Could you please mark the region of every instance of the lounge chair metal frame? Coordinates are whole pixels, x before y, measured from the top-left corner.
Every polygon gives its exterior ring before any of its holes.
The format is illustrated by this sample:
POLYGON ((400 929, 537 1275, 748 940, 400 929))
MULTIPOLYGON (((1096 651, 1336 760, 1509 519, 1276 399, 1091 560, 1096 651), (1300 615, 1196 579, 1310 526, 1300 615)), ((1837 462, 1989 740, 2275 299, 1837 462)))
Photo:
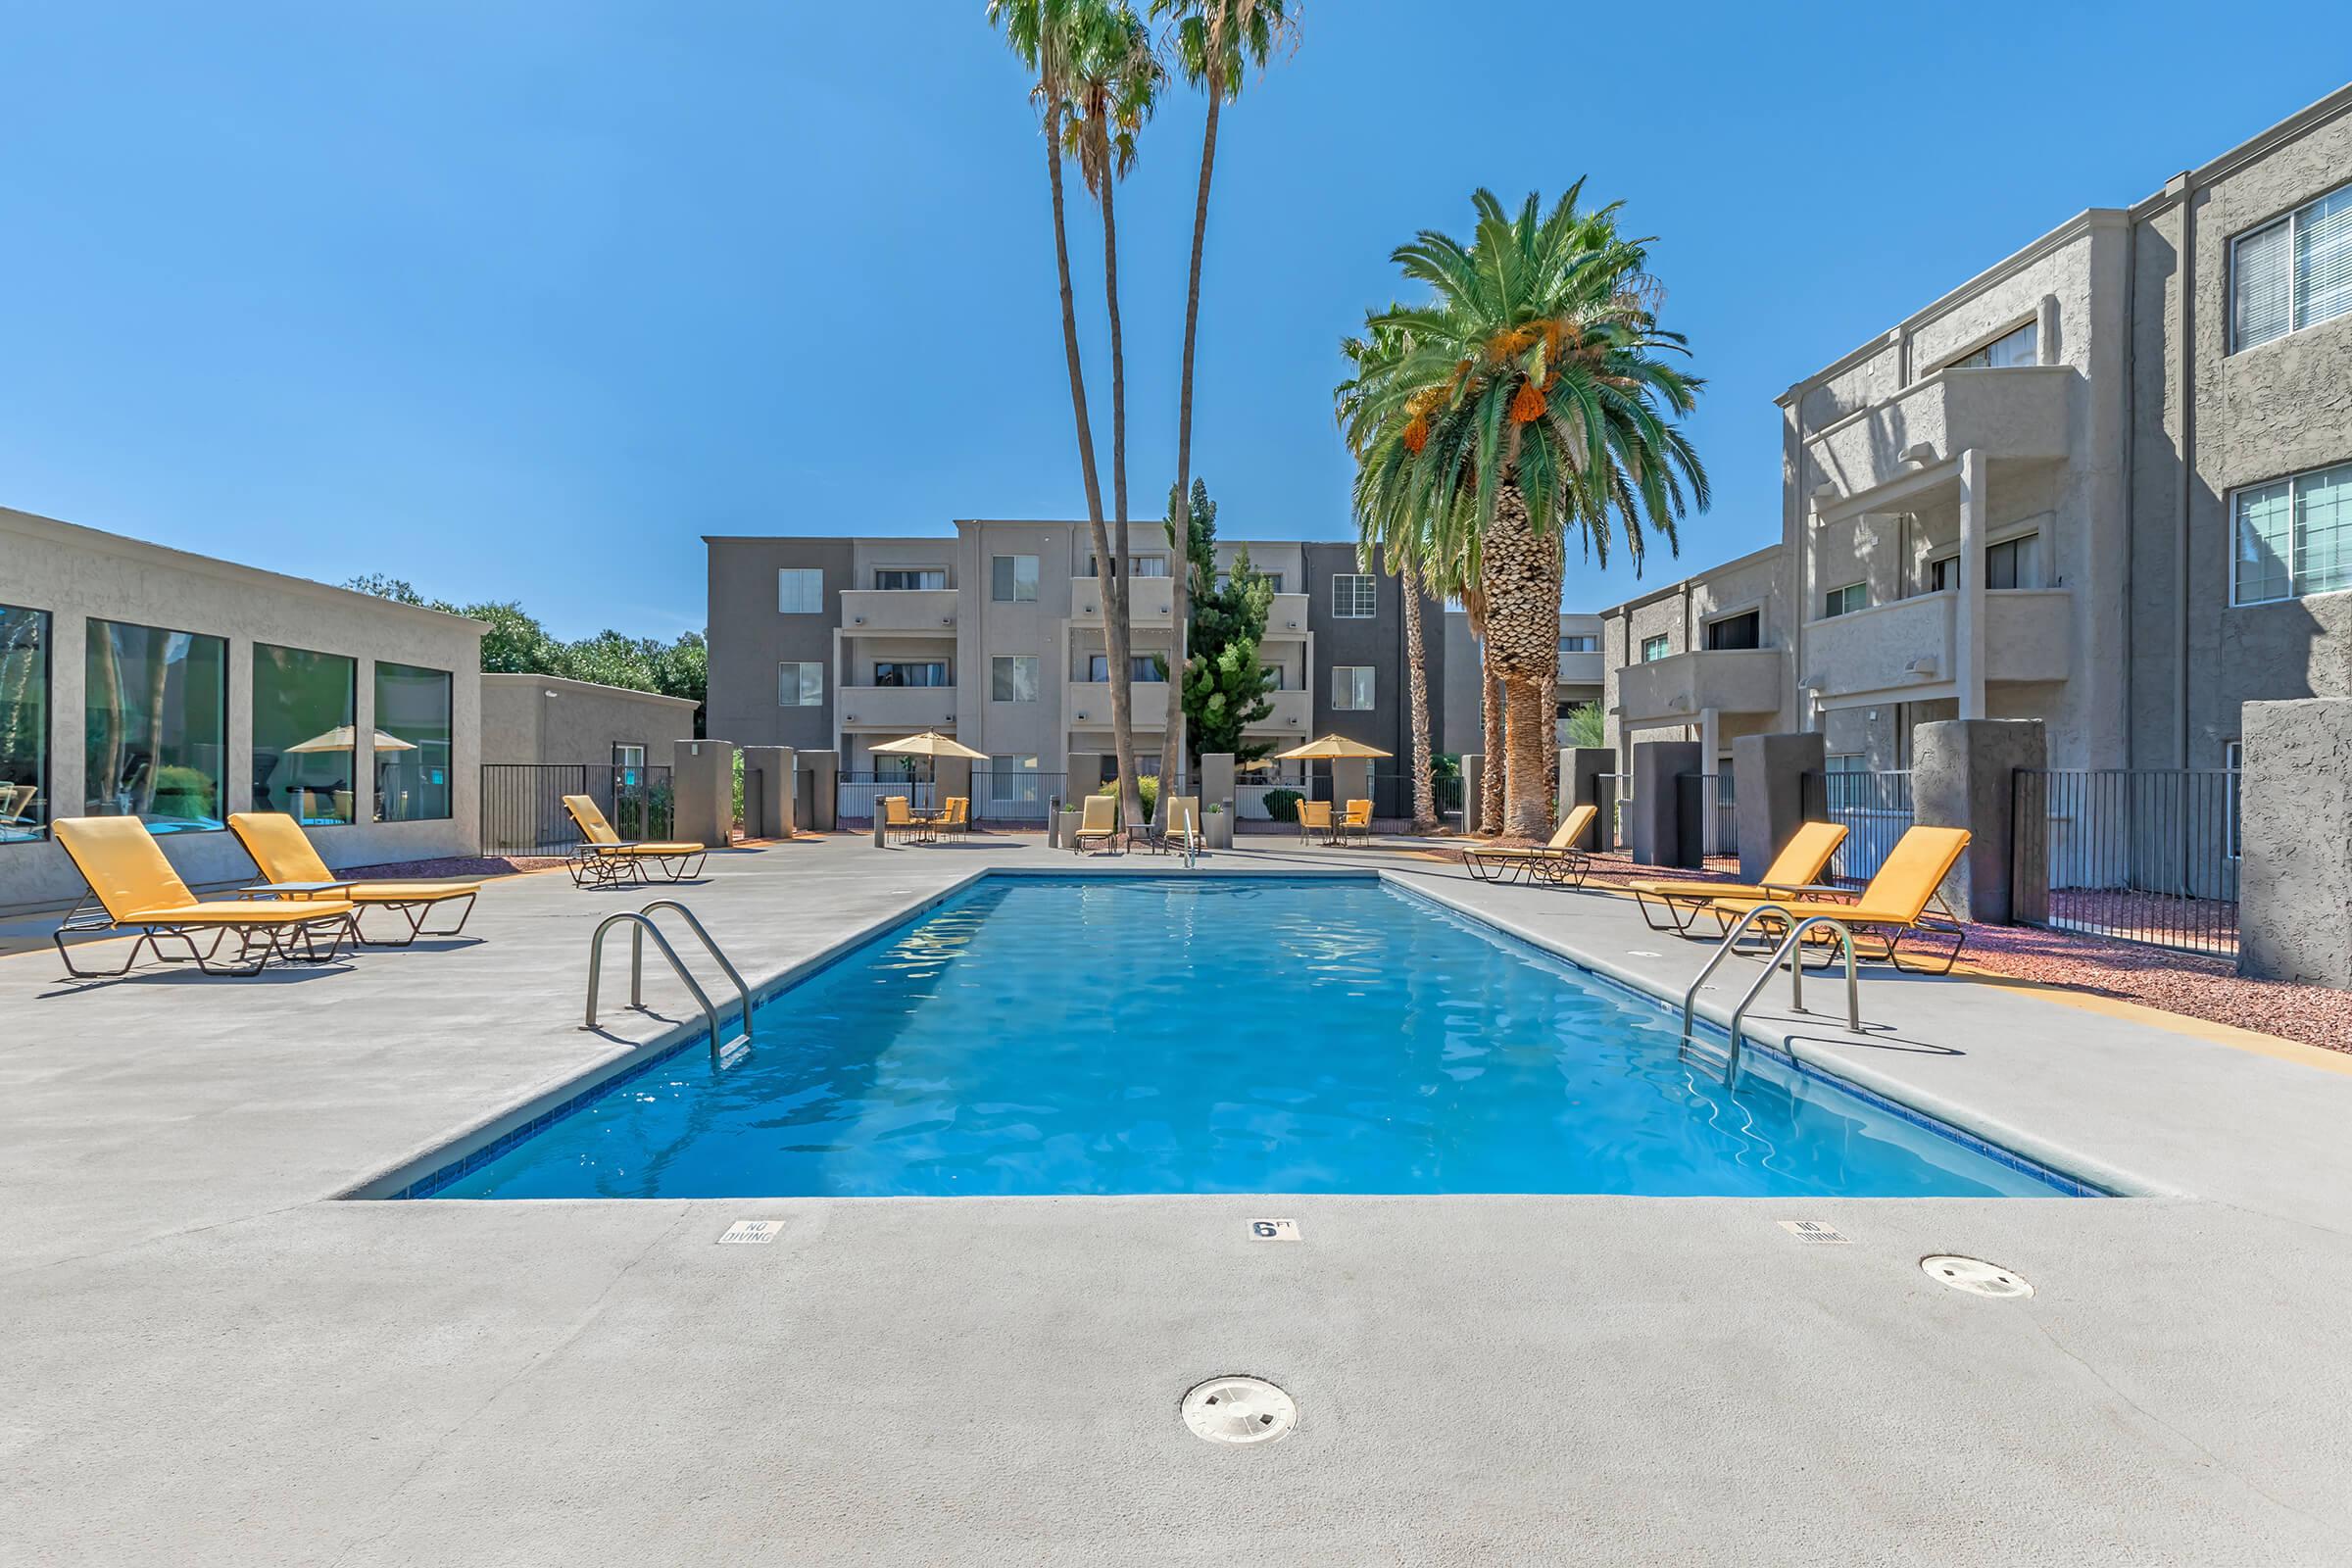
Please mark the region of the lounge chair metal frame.
POLYGON ((1091 795, 1083 798, 1081 823, 1070 831, 1070 844, 1075 853, 1084 853, 1090 839, 1099 841, 1106 853, 1117 853, 1131 838, 1121 825, 1119 818, 1120 804, 1116 796, 1091 795), (1089 817, 1108 816, 1109 827, 1090 827, 1085 825, 1089 817), (1106 809, 1097 809, 1092 806, 1097 800, 1107 803, 1106 809))
POLYGON ((1499 884, 1509 882, 1514 875, 1528 883, 1581 890, 1592 868, 1592 857, 1574 843, 1589 829, 1597 812, 1592 806, 1579 806, 1563 820, 1551 843, 1540 848, 1464 847, 1461 852, 1462 863, 1475 879, 1499 884))
MULTIPOLYGON (((337 898, 353 904, 353 941, 360 946, 390 949, 411 947, 420 936, 451 937, 463 934, 478 897, 479 885, 454 884, 446 891, 406 898, 371 899, 356 896, 369 885, 365 881, 340 882, 346 893, 318 895, 282 892, 283 884, 249 889, 239 896, 247 898, 274 897, 299 898, 318 896, 337 898), (364 916, 368 908, 389 909, 410 927, 405 937, 386 939, 368 936, 364 916), (445 930, 425 931, 425 923, 433 909, 445 904, 456 904, 463 900, 456 924, 445 930)), ((264 813, 231 813, 229 826, 265 879, 271 877, 271 869, 263 858, 268 846, 258 846, 248 835, 243 821, 264 813)), ((334 875, 320 862, 318 868, 330 880, 334 875)))
POLYGON ((1732 911, 1742 902, 1752 906, 1743 912, 1763 915, 1756 923, 1759 934, 1776 941, 1794 917, 1818 913, 1832 915, 1849 932, 1858 953, 1868 960, 1885 962, 1901 972, 1928 975, 1949 974, 1965 948, 1968 930, 1942 896, 1942 883, 1968 845, 1969 835, 1961 830, 1916 827, 1907 830, 1868 884, 1860 889, 1838 888, 1834 896, 1780 905, 1780 901, 1732 901, 1708 906, 1724 931, 1747 922, 1732 911), (1904 906, 1898 895, 1873 910, 1868 901, 1915 834, 1948 835, 1944 858, 1935 880, 1908 917, 1887 914, 1904 906), (1904 941, 1915 938, 1911 952, 1926 951, 1927 962, 1904 962, 1904 941))
POLYGON ((1694 922, 1713 901, 1728 898, 1746 900, 1820 897, 1845 892, 1841 886, 1810 880, 1820 875, 1849 835, 1843 824, 1811 822, 1803 824, 1755 884, 1731 882, 1711 883, 1652 878, 1627 884, 1649 929, 1689 936, 1694 922), (1794 851, 1799 837, 1810 834, 1810 846, 1821 849, 1818 857, 1796 861, 1805 880, 1776 879, 1772 873, 1794 851), (1656 916, 1659 911, 1667 917, 1662 923, 1656 916))
MULTIPOLYGON (((1967 930, 1938 890, 1931 899, 1929 908, 1909 923, 1837 916, 1861 959, 1886 963, 1900 972, 1934 976, 1949 974, 1966 947, 1967 930), (1928 939, 1913 943, 1910 952, 1927 954, 1928 962, 1906 963, 1902 956, 1904 939, 1912 937, 1928 939), (1948 952, 1942 945, 1948 939, 1948 952)), ((1767 934, 1780 923, 1776 911, 1761 922, 1767 934)), ((1822 965, 1835 961, 1835 951, 1825 947, 1822 954, 1822 965)), ((1833 891, 1851 899, 1860 891, 1840 886, 1833 891)))
POLYGON ((592 800, 586 804, 594 815, 594 826, 573 803, 577 797, 565 796, 563 804, 584 836, 566 851, 566 865, 575 886, 605 888, 651 883, 644 866, 650 859, 659 869, 662 880, 675 883, 700 876, 708 858, 709 847, 653 841, 597 840, 593 830, 613 831, 592 800))
POLYGON ((206 975, 226 978, 250 978, 259 974, 273 957, 282 963, 296 961, 295 943, 302 942, 301 961, 324 963, 339 957, 346 939, 357 934, 353 912, 322 915, 314 920, 240 926, 226 923, 177 924, 167 921, 116 922, 92 892, 85 892, 53 933, 52 941, 70 976, 76 979, 122 978, 136 965, 143 949, 164 964, 193 962, 206 975), (84 969, 75 965, 69 953, 68 935, 122 934, 134 929, 141 933, 122 965, 114 970, 84 969), (238 952, 230 966, 215 966, 221 946, 232 933, 239 938, 238 952), (333 931, 333 941, 323 955, 317 951, 319 927, 333 931), (168 940, 186 945, 186 956, 168 955, 161 945, 168 940), (214 934, 210 945, 200 945, 194 933, 210 930, 214 934))

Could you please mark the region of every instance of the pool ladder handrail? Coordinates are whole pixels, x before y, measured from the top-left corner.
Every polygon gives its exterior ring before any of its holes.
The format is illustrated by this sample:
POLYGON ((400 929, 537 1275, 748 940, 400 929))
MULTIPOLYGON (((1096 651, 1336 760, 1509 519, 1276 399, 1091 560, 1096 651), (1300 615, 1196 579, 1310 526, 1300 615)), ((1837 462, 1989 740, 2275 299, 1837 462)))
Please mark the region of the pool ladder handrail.
MULTIPOLYGON (((1843 921, 1836 916, 1818 913, 1795 920, 1765 960, 1765 966, 1735 1007, 1730 1020, 1725 1084, 1728 1089, 1737 1090, 1743 1043, 1742 1022, 1745 1013, 1786 954, 1790 961, 1792 1011, 1805 1012, 1802 1001, 1802 939, 1811 926, 1827 925, 1835 932, 1842 948, 1845 963, 1847 1026, 1849 1033, 1863 1033, 1858 1004, 1858 974, 1852 933, 1843 921)), ((1791 912, 1782 905, 1766 902, 1745 911, 1690 985, 1683 1000, 1680 1049, 1686 1050, 1694 1043, 1694 1009, 1697 993, 1724 958, 1733 952, 1739 939, 1758 916, 1771 913, 1787 918, 1791 912)))
POLYGON ((605 937, 615 924, 628 923, 631 927, 631 971, 630 1007, 643 1009, 643 941, 649 933, 674 973, 689 990, 705 1015, 713 1053, 751 1042, 754 1028, 751 995, 740 973, 691 909, 677 900, 653 900, 635 911, 619 911, 602 919, 592 936, 586 995, 584 1028, 596 1029, 605 937), (718 1012, 703 986, 683 963, 671 943, 652 918, 656 910, 672 909, 684 918, 698 940, 734 985, 740 1001, 743 1032, 736 1042, 721 1042, 718 1012))

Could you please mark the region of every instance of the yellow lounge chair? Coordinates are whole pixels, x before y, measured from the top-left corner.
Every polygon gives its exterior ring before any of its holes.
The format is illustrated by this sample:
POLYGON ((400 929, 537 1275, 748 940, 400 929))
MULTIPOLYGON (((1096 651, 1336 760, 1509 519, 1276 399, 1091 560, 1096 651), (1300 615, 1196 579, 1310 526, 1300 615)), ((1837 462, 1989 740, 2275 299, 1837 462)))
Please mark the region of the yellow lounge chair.
POLYGON ((1629 884, 1650 928, 1687 933, 1695 918, 1711 902, 1722 899, 1770 900, 1838 891, 1821 885, 1822 873, 1848 834, 1846 825, 1829 822, 1805 822, 1765 869, 1760 883, 1644 880, 1629 884), (1653 912, 1652 902, 1666 917, 1662 924, 1653 912))
MULTIPOLYGON (((1966 943, 1966 929, 1940 898, 1940 885, 1972 839, 1966 829, 1917 826, 1907 829, 1865 888, 1851 902, 1719 899, 1707 905, 1727 933, 1744 912, 1772 905, 1754 924, 1771 937, 1812 914, 1828 915, 1841 921, 1856 935, 1856 956, 1886 961, 1908 972, 1947 974, 1966 943), (1950 937, 1952 945, 1938 967, 1903 965, 1897 953, 1904 936, 1950 937), (1864 936, 1877 940, 1879 951, 1865 951, 1864 936)), ((1816 926, 1807 939, 1835 943, 1834 934, 1816 926)))
POLYGON ((575 886, 610 886, 632 881, 647 882, 645 867, 650 861, 664 879, 673 883, 700 874, 709 851, 702 843, 621 840, 590 795, 564 795, 562 802, 584 837, 581 843, 573 847, 567 858, 575 886))
POLYGON ((464 901, 455 925, 433 936, 461 935, 481 886, 480 882, 347 881, 331 873, 293 816, 276 812, 240 812, 229 815, 228 824, 258 867, 267 885, 245 890, 247 894, 299 899, 326 897, 355 905, 353 924, 356 939, 370 946, 407 947, 422 934, 425 920, 435 906, 464 901), (388 941, 365 937, 364 912, 370 907, 387 908, 409 925, 407 937, 388 941))
POLYGON ((1544 847, 1535 848, 1497 847, 1462 849, 1463 865, 1477 879, 1493 882, 1507 881, 1513 874, 1560 887, 1581 888, 1590 870, 1590 857, 1576 844, 1596 818, 1597 808, 1590 804, 1574 807, 1544 847))
POLYGON ((908 797, 892 795, 878 798, 883 811, 882 824, 885 842, 893 837, 922 839, 931 832, 931 823, 926 819, 917 818, 910 812, 908 797))
POLYGON ((1331 803, 1300 800, 1297 806, 1298 818, 1300 829, 1301 842, 1307 842, 1315 832, 1321 832, 1327 844, 1335 842, 1331 803))
POLYGON ((1187 849, 1200 850, 1201 844, 1198 797, 1175 797, 1169 801, 1165 824, 1150 832, 1148 844, 1155 853, 1187 849))
POLYGON ((1071 843, 1075 852, 1084 853, 1090 840, 1097 841, 1104 850, 1115 848, 1119 836, 1118 817, 1119 801, 1113 795, 1090 795, 1083 800, 1081 820, 1073 835, 1071 843))
POLYGON ((355 906, 344 900, 272 900, 201 904, 178 876, 141 820, 128 817, 67 818, 55 823, 56 837, 89 887, 52 936, 69 974, 77 979, 110 978, 128 973, 144 947, 165 962, 194 961, 206 974, 258 975, 272 956, 290 961, 295 941, 302 941, 304 956, 315 961, 331 961, 354 927, 355 906), (85 971, 73 964, 65 937, 105 931, 141 933, 122 967, 114 971, 85 971), (231 933, 240 940, 234 967, 215 968, 212 960, 231 933), (161 946, 166 939, 186 944, 187 958, 166 956, 161 946), (322 934, 334 939, 322 956, 316 944, 322 934), (210 947, 198 947, 199 932, 213 933, 210 947))

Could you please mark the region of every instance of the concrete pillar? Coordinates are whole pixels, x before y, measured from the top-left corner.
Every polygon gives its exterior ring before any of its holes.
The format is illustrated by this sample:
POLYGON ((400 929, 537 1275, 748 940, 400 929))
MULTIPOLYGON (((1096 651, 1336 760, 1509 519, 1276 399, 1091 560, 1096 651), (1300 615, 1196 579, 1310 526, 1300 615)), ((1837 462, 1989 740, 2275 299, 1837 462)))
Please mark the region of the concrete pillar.
POLYGON ((795 756, 793 748, 764 746, 742 748, 746 777, 747 836, 771 839, 791 839, 796 829, 795 756), (757 821, 750 820, 755 792, 750 781, 756 773, 759 777, 758 797, 760 815, 757 821))
POLYGON ((2311 699, 2243 704, 2241 714, 2243 758, 2240 787, 2239 971, 2257 977, 2352 988, 2352 699, 2311 699))
POLYGON ((1953 656, 1960 720, 1975 720, 1986 717, 1984 542, 1987 525, 1987 471, 1984 452, 1971 448, 1960 455, 1960 518, 1953 656))
POLYGON ((1637 862, 1659 866, 1698 868, 1703 864, 1703 842, 1695 836, 1686 845, 1681 829, 1679 776, 1700 771, 1699 745, 1689 741, 1644 741, 1633 745, 1633 798, 1628 808, 1631 854, 1637 862))
POLYGON ((1102 782, 1102 763, 1105 753, 1073 751, 1067 754, 1065 768, 1064 803, 1082 803, 1085 798, 1098 790, 1102 782))
POLYGON ((716 848, 730 844, 734 816, 733 794, 733 770, 736 749, 732 743, 718 740, 679 740, 673 754, 673 783, 675 799, 675 836, 682 841, 698 842, 716 848))
POLYGON ((1338 759, 1331 762, 1335 810, 1343 808, 1346 801, 1352 799, 1369 800, 1372 796, 1372 763, 1370 759, 1338 759))
POLYGON ((1719 770, 1721 756, 1720 717, 1718 709, 1709 707, 1701 710, 1697 736, 1701 749, 1703 773, 1714 774, 1719 770))
POLYGON ((2046 910, 2046 890, 2030 866, 2028 883, 2012 889, 2012 870, 2015 852, 2014 774, 2019 769, 2041 769, 2048 764, 2044 724, 2036 720, 1957 719, 1920 724, 1913 731, 1911 778, 1915 821, 1920 825, 1964 827, 1973 835, 1969 847, 1942 886, 1945 898, 1964 920, 2000 924, 2040 918, 2046 910))
POLYGON ((1480 753, 1462 754, 1460 763, 1463 797, 1463 832, 1473 834, 1483 831, 1481 816, 1482 784, 1486 758, 1480 753))
POLYGON ((1232 801, 1236 790, 1236 760, 1234 754, 1203 754, 1200 760, 1200 772, 1199 793, 1204 814, 1208 806, 1214 803, 1232 801))
POLYGON ((1735 808, 1741 881, 1755 882, 1804 820, 1803 776, 1826 770, 1826 740, 1820 732, 1740 736, 1733 741, 1735 808))
POLYGON ((934 810, 946 810, 945 802, 952 797, 962 797, 968 801, 971 793, 972 763, 968 759, 944 757, 935 760, 934 810))
POLYGON ((1602 809, 1592 828, 1579 840, 1579 847, 1592 852, 1607 847, 1606 811, 1614 801, 1603 801, 1603 777, 1616 771, 1617 756, 1613 748, 1606 747, 1563 748, 1560 752, 1559 769, 1562 782, 1562 814, 1578 806, 1592 805, 1602 809))
POLYGON ((810 779, 810 819, 804 825, 815 832, 830 832, 836 829, 840 755, 831 751, 799 751, 795 758, 797 771, 810 779))

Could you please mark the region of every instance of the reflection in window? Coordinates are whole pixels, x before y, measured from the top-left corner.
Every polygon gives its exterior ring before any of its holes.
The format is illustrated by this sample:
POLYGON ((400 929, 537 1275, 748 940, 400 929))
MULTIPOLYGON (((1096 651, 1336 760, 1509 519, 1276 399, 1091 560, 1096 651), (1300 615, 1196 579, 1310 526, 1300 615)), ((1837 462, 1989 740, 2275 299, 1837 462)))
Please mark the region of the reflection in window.
POLYGON ((953 685, 949 663, 943 661, 880 661, 875 663, 873 685, 885 688, 945 688, 953 685))
POLYGON ((2037 361, 2037 324, 2030 322, 1953 362, 1953 368, 2010 368, 2035 365, 2037 361))
POLYGON ((2352 588, 2352 464, 2236 492, 2234 499, 2233 599, 2241 606, 2352 588))
POLYGON ((224 639, 94 618, 86 622, 84 812, 95 816, 136 815, 157 833, 220 829, 226 730, 226 645, 224 639))
POLYGON ((1331 706, 1334 710, 1365 711, 1373 710, 1375 702, 1375 666, 1334 665, 1332 671, 1332 689, 1331 706))
POLYGON ((253 798, 256 810, 285 812, 306 825, 343 824, 354 821, 356 662, 349 658, 256 643, 253 649, 253 798))
POLYGON ((47 762, 50 616, 44 612, 0 606, 0 843, 43 838, 48 817, 47 762))
POLYGON ((373 763, 377 821, 446 820, 452 813, 452 676, 445 671, 379 662, 374 666, 375 726, 373 763))

